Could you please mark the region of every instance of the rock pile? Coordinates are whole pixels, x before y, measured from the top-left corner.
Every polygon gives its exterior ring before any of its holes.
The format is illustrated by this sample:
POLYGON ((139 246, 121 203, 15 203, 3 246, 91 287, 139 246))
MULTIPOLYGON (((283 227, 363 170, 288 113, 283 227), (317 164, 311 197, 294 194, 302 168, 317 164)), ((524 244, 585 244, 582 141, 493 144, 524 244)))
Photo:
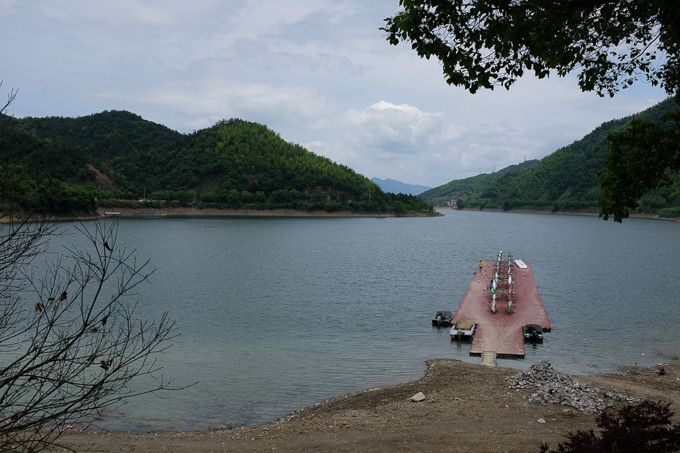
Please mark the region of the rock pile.
POLYGON ((531 403, 551 403, 565 405, 573 407, 580 411, 591 413, 598 413, 609 407, 613 406, 614 402, 623 402, 632 403, 640 400, 612 391, 604 391, 599 388, 585 386, 574 380, 568 375, 555 370, 549 361, 543 360, 532 365, 528 370, 507 379, 511 388, 518 389, 536 388, 537 390, 526 398, 531 403))

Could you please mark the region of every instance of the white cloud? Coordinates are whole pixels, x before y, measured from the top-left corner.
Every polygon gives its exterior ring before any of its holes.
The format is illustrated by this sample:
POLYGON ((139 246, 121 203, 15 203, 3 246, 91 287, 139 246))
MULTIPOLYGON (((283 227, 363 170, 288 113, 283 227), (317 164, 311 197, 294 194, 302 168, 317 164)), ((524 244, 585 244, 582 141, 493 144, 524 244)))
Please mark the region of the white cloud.
POLYGON ((326 125, 327 117, 324 115, 334 108, 332 102, 326 99, 311 87, 260 82, 248 82, 237 79, 225 78, 198 82, 195 86, 171 83, 145 90, 137 90, 123 93, 119 92, 100 92, 99 96, 112 102, 134 103, 142 111, 149 112, 145 117, 151 119, 165 108, 172 112, 176 127, 181 131, 189 131, 211 126, 220 119, 238 118, 264 124, 277 132, 283 129, 304 128, 311 131, 320 129, 326 125))
POLYGON ((220 5, 216 0, 195 0, 188 2, 181 0, 118 0, 114 2, 102 0, 36 0, 30 3, 33 11, 40 12, 53 20, 69 24, 95 23, 109 27, 116 27, 122 24, 137 24, 141 26, 176 26, 183 23, 187 23, 189 18, 197 18, 204 20, 207 13, 212 9, 220 5))
POLYGON ((479 123, 457 124, 450 120, 441 112, 425 112, 417 107, 405 104, 398 105, 385 101, 380 101, 360 111, 350 110, 346 116, 348 141, 357 152, 352 153, 344 152, 341 156, 351 160, 358 168, 366 168, 370 175, 380 175, 380 177, 405 178, 416 183, 444 184, 450 180, 493 171, 523 161, 528 149, 533 150, 544 145, 544 140, 536 139, 505 123, 479 123))
POLYGON ((100 0, 38 0, 27 2, 0 0, 3 21, 0 40, 11 45, 0 46, 3 88, 20 88, 19 96, 11 108, 16 116, 79 116, 112 109, 126 109, 185 133, 233 117, 264 123, 282 137, 367 175, 433 186, 533 158, 539 158, 583 136, 604 121, 637 112, 666 98, 662 90, 637 86, 610 100, 579 92, 575 79, 520 80, 509 93, 503 89, 473 95, 445 84, 439 62, 419 59, 408 45, 390 46, 379 29, 384 18, 396 12, 399 4, 393 0, 225 0, 162 0, 123 0, 111 3, 100 0))
POLYGON ((427 113, 420 110, 416 107, 404 104, 397 105, 384 101, 380 101, 362 111, 350 110, 347 115, 350 128, 347 136, 354 141, 381 148, 385 153, 409 153, 414 151, 414 147, 432 139, 441 132, 444 118, 440 113, 427 113))

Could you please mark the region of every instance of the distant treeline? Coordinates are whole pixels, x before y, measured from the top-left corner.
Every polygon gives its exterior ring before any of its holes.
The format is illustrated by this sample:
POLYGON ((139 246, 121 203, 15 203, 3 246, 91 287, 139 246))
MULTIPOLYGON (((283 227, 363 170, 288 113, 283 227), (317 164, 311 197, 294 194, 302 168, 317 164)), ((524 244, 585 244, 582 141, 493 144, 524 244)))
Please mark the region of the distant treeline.
POLYGON ((349 168, 312 153, 300 146, 289 143, 263 125, 235 119, 220 122, 212 127, 189 134, 182 134, 125 111, 109 111, 80 118, 49 117, 16 119, 5 115, 0 120, 0 211, 36 211, 58 214, 92 212, 98 207, 174 207, 279 209, 346 211, 358 213, 402 213, 433 210, 432 206, 415 196, 385 193, 373 182, 349 168))
MULTIPOLYGON (((604 168, 608 134, 627 127, 632 117, 605 122, 586 136, 570 145, 557 150, 539 161, 535 160, 512 166, 492 174, 485 174, 449 183, 420 194, 424 200, 436 206, 454 205, 458 208, 516 210, 567 211, 598 211, 597 201, 600 191, 595 175, 604 168)), ((670 186, 660 187, 646 194, 640 201, 639 212, 658 215, 662 217, 680 217, 680 175, 671 175, 673 182, 670 186)), ((664 114, 678 107, 670 98, 635 116, 648 121, 660 122, 664 114)))

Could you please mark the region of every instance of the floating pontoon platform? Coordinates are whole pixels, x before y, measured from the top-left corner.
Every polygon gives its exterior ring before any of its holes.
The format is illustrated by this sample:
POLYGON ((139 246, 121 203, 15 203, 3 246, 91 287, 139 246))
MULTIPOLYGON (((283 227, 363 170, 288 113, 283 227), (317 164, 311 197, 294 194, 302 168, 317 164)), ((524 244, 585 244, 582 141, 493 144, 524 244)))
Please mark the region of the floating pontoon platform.
POLYGON ((492 311, 492 297, 490 293, 490 285, 497 268, 497 262, 483 262, 482 270, 477 270, 451 322, 464 319, 472 320, 478 325, 470 350, 470 355, 483 355, 492 359, 495 364, 495 356, 525 356, 523 326, 527 324, 539 324, 544 331, 550 331, 551 327, 529 263, 520 262, 512 266, 512 279, 510 285, 507 280, 508 262, 501 262, 494 307, 496 311, 492 311), (508 300, 512 301, 508 311, 508 300))

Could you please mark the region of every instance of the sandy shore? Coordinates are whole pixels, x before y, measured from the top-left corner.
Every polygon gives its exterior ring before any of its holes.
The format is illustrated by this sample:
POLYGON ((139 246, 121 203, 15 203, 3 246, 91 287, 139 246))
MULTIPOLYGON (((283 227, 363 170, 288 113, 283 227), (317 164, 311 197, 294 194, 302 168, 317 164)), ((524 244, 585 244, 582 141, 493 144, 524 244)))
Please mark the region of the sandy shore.
MULTIPOLYGON (((519 370, 501 367, 494 368, 447 359, 429 361, 425 376, 417 381, 340 397, 300 410, 279 421, 260 427, 192 433, 166 433, 135 435, 109 432, 69 431, 59 440, 65 445, 79 451, 102 452, 259 452, 263 451, 290 452, 304 451, 337 452, 410 452, 414 451, 483 453, 538 451, 541 443, 545 442, 555 449, 566 433, 574 430, 595 428, 594 415, 581 412, 569 406, 529 403, 526 398, 532 390, 511 389, 506 378, 518 374, 519 370), (419 391, 425 395, 425 401, 413 402, 410 398, 419 391)), ((632 368, 625 373, 574 377, 580 383, 655 401, 669 402, 676 413, 680 410, 680 364, 666 365, 667 374, 661 377, 652 370, 632 368)))
MULTIPOLYGON (((255 209, 213 209, 183 208, 168 208, 164 209, 150 208, 124 208, 120 209, 108 208, 98 208, 98 215, 101 217, 116 215, 122 217, 180 217, 203 216, 245 216, 268 217, 333 217, 337 218, 350 217, 366 217, 379 218, 396 217, 396 215, 380 213, 364 214, 354 213, 347 211, 328 212, 324 211, 304 211, 289 209, 257 210, 255 209)), ((421 217, 440 216, 443 214, 436 212, 413 212, 402 215, 408 217, 418 216, 421 217)))
MULTIPOLYGON (((574 211, 562 211, 540 210, 531 210, 525 209, 507 210, 492 208, 486 208, 482 209, 474 208, 465 208, 461 211, 478 212, 502 212, 509 213, 532 214, 555 215, 585 216, 594 217, 599 217, 599 211, 592 210, 574 211)), ((670 218, 661 217, 657 215, 642 213, 630 213, 628 218, 639 218, 656 220, 680 222, 680 217, 670 218)), ((456 210, 449 207, 437 207, 436 210, 456 210)))
MULTIPOLYGON (((403 213, 398 215, 382 213, 363 214, 346 211, 329 212, 323 211, 304 211, 289 209, 257 210, 251 209, 209 209, 187 208, 98 208, 97 214, 88 214, 64 216, 47 216, 46 221, 85 221, 117 217, 135 217, 139 218, 152 217, 217 217, 221 216, 242 217, 311 217, 334 218, 382 218, 405 217, 435 217, 444 215, 436 211, 431 212, 425 211, 403 213)), ((20 214, 12 217, 0 211, 0 223, 18 222, 24 218, 20 214)), ((35 218, 36 222, 43 218, 35 218)))

